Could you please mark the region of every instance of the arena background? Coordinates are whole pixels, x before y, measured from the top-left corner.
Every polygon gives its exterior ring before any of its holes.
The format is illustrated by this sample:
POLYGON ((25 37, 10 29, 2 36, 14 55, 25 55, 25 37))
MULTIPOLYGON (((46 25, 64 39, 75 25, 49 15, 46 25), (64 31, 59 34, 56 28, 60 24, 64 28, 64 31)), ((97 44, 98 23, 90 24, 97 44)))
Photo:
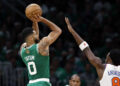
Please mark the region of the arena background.
MULTIPOLYGON (((27 5, 34 2, 38 4, 42 7, 43 11, 43 16, 48 19, 60 26, 63 32, 59 39, 50 47, 50 55, 51 61, 50 59, 51 65, 50 64, 51 76, 51 83, 55 86, 63 86, 67 84, 68 84, 68 80, 71 75, 75 73, 77 73, 81 76, 82 86, 99 86, 98 82, 98 78, 95 69, 89 63, 86 57, 82 54, 72 36, 68 31, 63 17, 68 16, 70 19, 72 24, 75 29, 89 44, 91 48, 96 55, 100 57, 104 60, 108 51, 109 52, 110 49, 116 48, 120 48, 120 0, 0 0, 0 86, 26 86, 27 82, 28 82, 27 73, 24 63, 23 63, 19 54, 19 49, 22 42, 21 31, 26 27, 31 27, 32 25, 31 21, 28 20, 25 16, 24 10, 27 5)), ((40 34, 42 37, 48 35, 49 31, 48 27, 41 23, 39 23, 40 30, 40 34)))

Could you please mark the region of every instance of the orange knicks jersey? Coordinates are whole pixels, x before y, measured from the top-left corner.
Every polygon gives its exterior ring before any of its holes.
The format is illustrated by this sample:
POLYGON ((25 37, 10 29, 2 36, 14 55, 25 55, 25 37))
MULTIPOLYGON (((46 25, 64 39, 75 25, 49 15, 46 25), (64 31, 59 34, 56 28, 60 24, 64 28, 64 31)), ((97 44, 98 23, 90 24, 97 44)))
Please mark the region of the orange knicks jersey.
POLYGON ((100 81, 100 86, 120 86, 120 66, 116 66, 109 64, 107 64, 102 78, 100 81))

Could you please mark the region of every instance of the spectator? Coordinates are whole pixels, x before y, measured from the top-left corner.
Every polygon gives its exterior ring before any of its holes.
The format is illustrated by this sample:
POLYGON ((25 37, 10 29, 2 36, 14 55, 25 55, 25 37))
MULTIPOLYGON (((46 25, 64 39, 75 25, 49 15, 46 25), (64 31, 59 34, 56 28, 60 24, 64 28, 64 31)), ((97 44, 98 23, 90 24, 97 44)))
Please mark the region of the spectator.
POLYGON ((68 86, 81 86, 80 76, 76 74, 75 74, 73 75, 72 75, 69 81, 69 85, 65 85, 68 86))

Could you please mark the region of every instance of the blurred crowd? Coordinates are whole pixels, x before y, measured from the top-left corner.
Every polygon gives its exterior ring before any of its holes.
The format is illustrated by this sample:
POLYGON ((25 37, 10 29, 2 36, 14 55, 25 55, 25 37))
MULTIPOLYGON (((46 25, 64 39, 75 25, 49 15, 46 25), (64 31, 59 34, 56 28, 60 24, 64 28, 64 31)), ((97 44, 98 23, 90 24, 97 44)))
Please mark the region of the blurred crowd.
MULTIPOLYGON (((106 56, 107 54, 111 49, 116 48, 120 48, 120 40, 119 36, 120 32, 120 15, 119 17, 120 9, 120 0, 21 0, 20 2, 24 3, 24 5, 22 5, 16 1, 20 1, 18 0, 0 0, 0 61, 3 62, 9 61, 12 64, 13 68, 24 67, 26 67, 25 66, 21 59, 19 52, 20 45, 23 43, 22 37, 20 33, 26 27, 30 27, 32 26, 32 22, 27 19, 24 14, 25 7, 29 4, 34 2, 38 4, 42 7, 43 11, 43 16, 48 19, 52 21, 60 27, 61 27, 63 33, 62 34, 58 40, 50 47, 50 57, 51 83, 55 86, 63 86, 67 84, 68 84, 68 80, 70 76, 76 73, 80 75, 82 83, 82 86, 99 86, 98 82, 98 78, 95 70, 88 61, 86 57, 79 49, 75 41, 72 36, 68 31, 64 20, 65 16, 69 17, 70 20, 73 27, 78 33, 82 37, 88 42, 93 52, 102 59, 103 59, 103 63, 106 56), (9 3, 20 11, 25 16, 22 16, 18 13, 17 13, 7 5, 4 5, 5 1, 9 1, 9 3)), ((40 37, 43 37, 47 35, 50 31, 48 27, 42 23, 39 23, 40 33, 40 37)))

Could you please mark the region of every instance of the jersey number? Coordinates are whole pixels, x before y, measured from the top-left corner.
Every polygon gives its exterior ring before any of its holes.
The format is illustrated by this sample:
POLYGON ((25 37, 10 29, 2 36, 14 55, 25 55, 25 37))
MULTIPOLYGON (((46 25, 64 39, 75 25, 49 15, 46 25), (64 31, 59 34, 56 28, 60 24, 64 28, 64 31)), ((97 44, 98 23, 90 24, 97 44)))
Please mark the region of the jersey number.
POLYGON ((36 66, 34 62, 29 62, 28 65, 28 70, 30 74, 31 75, 33 75, 37 74, 36 66))
POLYGON ((114 77, 112 80, 112 86, 120 86, 120 79, 118 77, 114 77))

